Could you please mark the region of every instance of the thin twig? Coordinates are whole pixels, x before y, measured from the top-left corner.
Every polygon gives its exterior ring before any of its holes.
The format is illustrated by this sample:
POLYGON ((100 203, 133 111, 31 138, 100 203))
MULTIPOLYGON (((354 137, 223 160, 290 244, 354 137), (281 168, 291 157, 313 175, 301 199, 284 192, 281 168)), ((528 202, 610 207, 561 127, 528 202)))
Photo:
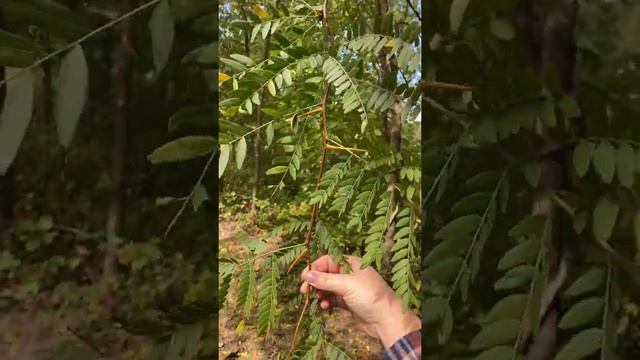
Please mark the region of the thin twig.
POLYGON ((180 208, 177 213, 173 217, 164 234, 164 238, 166 239, 168 235, 177 222, 179 218, 186 209, 187 205, 193 198, 198 187, 202 182, 218 151, 218 146, 216 149, 212 150, 211 154, 200 175, 196 183, 193 187, 190 193, 187 197, 183 202, 180 208))
POLYGON ((426 88, 434 88, 446 90, 465 91, 473 90, 471 86, 459 84, 442 82, 436 81, 432 81, 425 79, 424 78, 423 83, 426 88))
MULTIPOLYGON (((328 147, 327 147, 329 138, 327 116, 327 104, 330 91, 330 84, 325 81, 325 88, 322 103, 322 112, 321 116, 322 128, 322 147, 323 149, 319 172, 316 181, 316 190, 319 188, 321 179, 325 171, 326 163, 328 152, 328 147)), ((308 270, 311 271, 311 250, 310 245, 314 227, 316 222, 319 208, 319 204, 314 204, 311 211, 309 227, 305 236, 305 242, 308 270)), ((310 296, 312 291, 312 287, 309 287, 305 297, 305 303, 298 319, 294 333, 290 350, 289 355, 292 354, 296 347, 301 324, 310 301, 310 296)), ((325 0, 323 6, 326 10, 326 4, 327 0, 325 0)))
POLYGON ((422 21, 421 15, 420 14, 417 10, 413 5, 411 0, 406 0, 406 1, 408 5, 414 13, 419 20, 422 21))
POLYGON ((123 15, 99 27, 80 38, 47 55, 28 66, 17 71, 0 82, 0 87, 1 87, 13 79, 19 76, 23 73, 31 70, 37 67, 47 61, 69 50, 101 32, 134 15, 160 2, 162 0, 152 0, 147 3, 126 13, 123 15))
POLYGON ((259 259, 263 258, 277 252, 283 251, 303 246, 306 245, 303 243, 301 244, 297 244, 274 249, 257 255, 252 258, 241 263, 238 263, 237 266, 242 266, 255 261, 259 259))
POLYGON ((74 329, 70 326, 67 326, 65 329, 84 344, 102 356, 104 356, 105 355, 103 351, 96 345, 94 344, 88 339, 84 336, 80 334, 74 329))

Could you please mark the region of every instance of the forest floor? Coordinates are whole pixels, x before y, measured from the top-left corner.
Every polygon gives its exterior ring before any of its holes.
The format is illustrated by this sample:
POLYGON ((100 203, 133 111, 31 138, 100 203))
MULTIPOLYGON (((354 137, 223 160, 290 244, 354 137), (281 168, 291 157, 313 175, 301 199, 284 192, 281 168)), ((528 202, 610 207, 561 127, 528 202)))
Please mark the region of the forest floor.
MULTIPOLYGON (((242 319, 242 313, 229 308, 229 304, 234 304, 238 286, 237 282, 232 282, 225 305, 219 312, 219 359, 285 359, 279 354, 286 354, 290 346, 298 312, 282 317, 273 335, 266 338, 258 335, 254 324, 250 322, 245 325, 241 335, 236 332, 236 328, 242 319)), ((331 314, 327 313, 323 314, 327 338, 344 345, 356 359, 371 360, 380 360, 384 350, 380 342, 369 336, 358 327, 356 322, 347 311, 337 310, 331 314)), ((219 224, 219 256, 242 258, 246 257, 247 253, 235 234, 242 230, 254 238, 264 240, 272 249, 282 245, 282 239, 268 236, 268 231, 259 228, 252 224, 234 219, 221 217, 219 224)), ((296 289, 300 284, 288 284, 296 289)))

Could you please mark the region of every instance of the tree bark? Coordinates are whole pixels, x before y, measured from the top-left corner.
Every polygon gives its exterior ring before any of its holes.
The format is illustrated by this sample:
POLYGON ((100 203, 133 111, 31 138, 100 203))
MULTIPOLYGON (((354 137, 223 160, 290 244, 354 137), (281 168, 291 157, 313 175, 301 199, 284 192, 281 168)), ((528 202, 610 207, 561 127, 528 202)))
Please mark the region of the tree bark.
MULTIPOLYGON (((538 195, 534 201, 532 213, 546 217, 552 231, 542 238, 541 247, 545 261, 547 276, 539 311, 541 324, 539 332, 535 336, 525 329, 524 350, 526 360, 552 359, 558 347, 557 328, 560 314, 559 301, 559 291, 566 280, 566 259, 563 254, 563 239, 559 230, 562 213, 558 212, 552 197, 553 193, 561 189, 565 182, 566 172, 562 164, 564 147, 554 144, 550 139, 542 146, 547 149, 561 149, 551 152, 542 150, 540 183, 537 190, 538 195)), ((546 9, 541 8, 541 3, 529 0, 521 0, 519 24, 524 32, 530 62, 539 73, 541 83, 556 96, 573 96, 575 88, 576 43, 575 32, 577 9, 577 0, 561 0, 550 3, 546 9)))
MULTIPOLYGON (((390 261, 391 257, 390 250, 393 246, 394 242, 396 218, 400 196, 398 189, 400 168, 401 164, 397 163, 389 172, 389 179, 387 185, 387 189, 390 193, 390 207, 393 209, 385 235, 385 264, 390 265, 390 261)), ((402 124, 401 117, 395 106, 381 114, 383 130, 382 132, 386 143, 390 148, 394 156, 399 156, 401 152, 401 136, 402 124)), ((381 69, 381 85, 388 84, 396 81, 398 73, 398 68, 395 56, 387 60, 387 53, 388 49, 383 49, 379 57, 379 65, 381 69)), ((389 10, 389 5, 388 0, 378 0, 376 4, 380 26, 379 33, 383 34, 387 33, 387 29, 382 29, 382 20, 389 10)), ((393 36, 393 31, 388 34, 393 36)))
MULTIPOLYGON (((256 208, 256 204, 259 192, 261 173, 261 148, 262 144, 261 139, 261 131, 255 133, 256 137, 254 143, 254 156, 255 160, 254 171, 254 181, 252 189, 252 196, 250 212, 255 215, 256 208)), ((246 56, 251 57, 249 32, 245 31, 244 39, 246 56)), ((262 126, 262 105, 259 104, 256 109, 256 127, 262 126)), ((269 56, 271 35, 268 33, 265 43, 265 47, 263 55, 263 59, 267 59, 269 56)), ((266 90, 262 88, 261 95, 261 104, 266 100, 267 94, 266 90)), ((243 8, 244 19, 247 19, 245 11, 243 8)))
MULTIPOLYGON (((112 193, 107 218, 106 227, 107 243, 103 268, 103 278, 107 283, 108 290, 105 299, 105 309, 108 316, 112 315, 115 304, 113 292, 117 274, 116 268, 117 260, 117 240, 121 233, 126 197, 126 159, 128 144, 128 125, 129 121, 131 66, 134 51, 133 46, 134 26, 131 19, 126 19, 121 24, 117 32, 116 46, 113 53, 112 84, 114 95, 114 101, 113 148, 111 170, 112 193)), ((122 12, 131 11, 133 4, 133 0, 121 0, 122 12)))

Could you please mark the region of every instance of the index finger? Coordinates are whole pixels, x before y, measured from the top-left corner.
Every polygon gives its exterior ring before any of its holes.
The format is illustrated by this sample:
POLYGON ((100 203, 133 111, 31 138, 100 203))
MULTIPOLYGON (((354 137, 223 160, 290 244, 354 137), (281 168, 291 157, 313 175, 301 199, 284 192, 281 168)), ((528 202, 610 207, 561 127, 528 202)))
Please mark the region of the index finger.
MULTIPOLYGON (((324 255, 311 263, 311 270, 320 272, 331 273, 340 273, 340 266, 332 261, 332 257, 328 255, 324 255)), ((309 267, 306 265, 301 274, 303 280, 307 272, 309 272, 309 267)))

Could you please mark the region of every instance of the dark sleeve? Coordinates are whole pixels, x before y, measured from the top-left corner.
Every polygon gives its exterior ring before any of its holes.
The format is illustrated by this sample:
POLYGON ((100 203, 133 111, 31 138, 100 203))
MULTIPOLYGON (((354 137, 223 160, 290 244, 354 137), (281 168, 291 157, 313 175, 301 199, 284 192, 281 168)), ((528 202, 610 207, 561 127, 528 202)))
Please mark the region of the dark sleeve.
POLYGON ((393 344, 384 354, 383 360, 421 360, 421 330, 417 330, 406 335, 393 344))

